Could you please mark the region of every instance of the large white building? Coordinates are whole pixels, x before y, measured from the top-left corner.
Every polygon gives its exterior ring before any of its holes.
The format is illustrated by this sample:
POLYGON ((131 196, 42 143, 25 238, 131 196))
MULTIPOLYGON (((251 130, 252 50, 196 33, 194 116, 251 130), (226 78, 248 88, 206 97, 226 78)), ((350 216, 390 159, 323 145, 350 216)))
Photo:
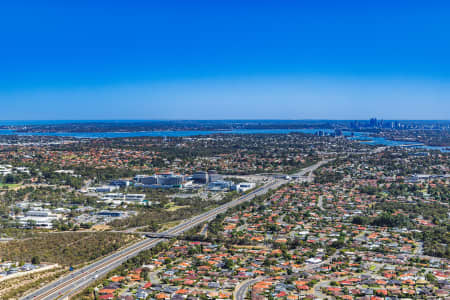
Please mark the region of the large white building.
POLYGON ((87 190, 88 192, 93 193, 110 193, 114 191, 119 189, 119 186, 111 186, 107 185, 109 186, 90 187, 87 190))
POLYGON ((232 182, 226 181, 216 181, 214 182, 210 182, 207 187, 208 191, 219 191, 230 190, 232 186, 232 182))
POLYGON ((145 198, 145 194, 134 194, 114 193, 106 193, 102 198, 103 201, 112 203, 119 204, 122 202, 137 204, 141 204, 144 202, 145 198))
POLYGON ((245 192, 254 188, 255 187, 255 183, 243 182, 238 184, 237 184, 232 187, 232 189, 237 191, 241 193, 241 192, 245 192))
POLYGON ((62 218, 60 215, 52 213, 51 211, 47 210, 32 210, 25 212, 25 214, 24 215, 16 216, 16 220, 22 225, 20 226, 26 227, 32 225, 38 227, 48 228, 52 228, 53 226, 53 222, 57 220, 62 218))
POLYGON ((0 176, 5 176, 9 174, 12 174, 12 166, 10 165, 0 165, 0 176))

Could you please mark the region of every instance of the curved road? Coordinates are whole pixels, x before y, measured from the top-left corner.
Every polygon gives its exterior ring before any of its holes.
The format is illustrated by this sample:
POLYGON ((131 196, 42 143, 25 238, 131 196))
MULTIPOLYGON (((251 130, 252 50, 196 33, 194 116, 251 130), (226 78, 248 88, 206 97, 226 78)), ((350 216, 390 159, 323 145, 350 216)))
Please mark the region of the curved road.
POLYGON ((247 291, 249 288, 251 286, 264 279, 264 277, 255 277, 257 278, 250 279, 243 282, 237 287, 234 293, 234 299, 237 300, 244 300, 247 293, 247 291))
MULTIPOLYGON (((153 247, 165 239, 159 238, 149 238, 118 251, 91 264, 73 272, 25 296, 20 299, 29 300, 33 299, 40 300, 60 299, 75 295, 98 279, 104 276, 130 258, 137 255, 141 251, 149 249, 153 247)), ((200 224, 211 220, 228 209, 246 201, 250 200, 257 196, 267 193, 271 189, 275 189, 288 181, 280 179, 274 179, 263 186, 250 193, 216 208, 192 218, 170 229, 163 232, 162 234, 173 235, 182 233, 200 224)), ((316 169, 328 161, 322 161, 304 169, 297 174, 301 176, 316 169)))

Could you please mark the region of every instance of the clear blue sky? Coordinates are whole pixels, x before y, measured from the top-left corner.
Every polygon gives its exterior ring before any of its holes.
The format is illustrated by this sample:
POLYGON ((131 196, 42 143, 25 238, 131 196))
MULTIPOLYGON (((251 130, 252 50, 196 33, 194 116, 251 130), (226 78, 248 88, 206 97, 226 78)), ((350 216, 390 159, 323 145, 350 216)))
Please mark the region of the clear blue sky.
POLYGON ((226 119, 233 118, 256 119, 365 119, 372 116, 388 119, 450 119, 450 1, 194 1, 25 1, 15 0, 2 2, 0 9, 0 119, 226 119))

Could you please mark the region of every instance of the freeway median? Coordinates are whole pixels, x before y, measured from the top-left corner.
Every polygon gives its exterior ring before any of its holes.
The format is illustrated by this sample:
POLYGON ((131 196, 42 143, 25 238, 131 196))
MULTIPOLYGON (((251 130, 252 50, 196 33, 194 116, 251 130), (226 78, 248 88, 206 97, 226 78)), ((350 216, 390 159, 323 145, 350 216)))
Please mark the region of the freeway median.
MULTIPOLYGON (((148 250, 165 239, 160 238, 148 238, 118 251, 57 280, 48 284, 41 288, 21 298, 23 300, 44 300, 68 298, 77 294, 84 288, 88 286, 111 271, 130 258, 138 255, 141 251, 148 250)), ((252 199, 258 196, 266 194, 269 190, 276 189, 289 181, 280 178, 271 180, 271 181, 251 192, 223 205, 189 219, 163 232, 164 235, 178 235, 202 223, 211 221, 219 214, 225 212, 230 208, 252 199)), ((313 171, 328 161, 324 160, 306 168, 296 174, 303 175, 313 171)))

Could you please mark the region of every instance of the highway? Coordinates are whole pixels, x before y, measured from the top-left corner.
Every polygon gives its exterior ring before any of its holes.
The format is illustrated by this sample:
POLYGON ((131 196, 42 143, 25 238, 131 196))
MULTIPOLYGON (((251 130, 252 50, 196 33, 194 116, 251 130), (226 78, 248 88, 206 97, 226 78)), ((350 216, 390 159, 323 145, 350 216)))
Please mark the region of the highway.
MULTIPOLYGON (((137 255, 141 251, 149 249, 153 247, 165 239, 159 238, 147 238, 90 264, 63 277, 21 298, 29 300, 34 299, 44 300, 68 298, 78 293, 98 279, 104 276, 130 258, 137 255)), ((237 199, 187 220, 161 233, 165 235, 176 235, 184 232, 194 227, 199 224, 212 220, 219 214, 224 212, 230 208, 252 199, 256 196, 262 195, 266 193, 271 189, 275 189, 289 181, 277 178, 272 180, 248 194, 244 195, 237 199)), ((296 175, 302 176, 316 169, 328 161, 326 160, 317 163, 300 171, 296 175)))

